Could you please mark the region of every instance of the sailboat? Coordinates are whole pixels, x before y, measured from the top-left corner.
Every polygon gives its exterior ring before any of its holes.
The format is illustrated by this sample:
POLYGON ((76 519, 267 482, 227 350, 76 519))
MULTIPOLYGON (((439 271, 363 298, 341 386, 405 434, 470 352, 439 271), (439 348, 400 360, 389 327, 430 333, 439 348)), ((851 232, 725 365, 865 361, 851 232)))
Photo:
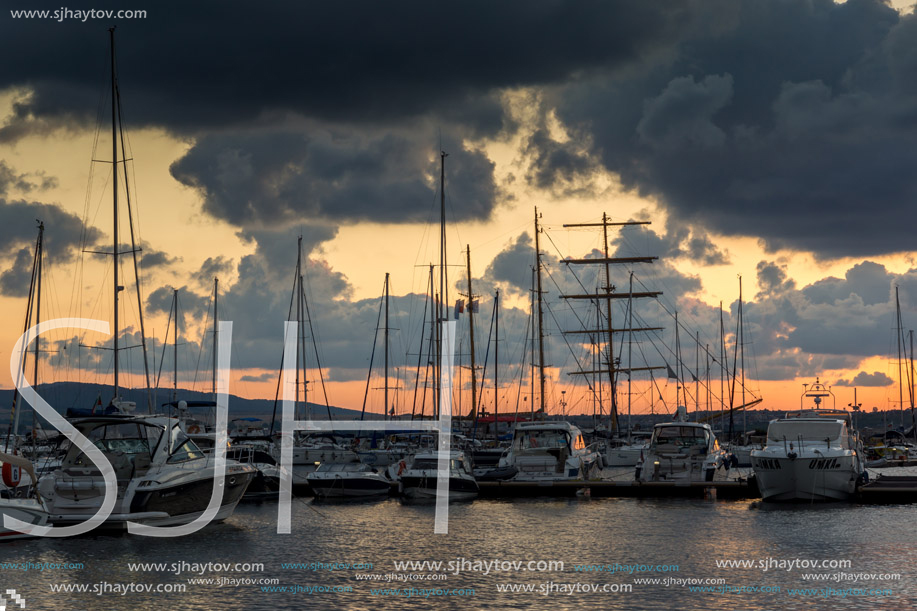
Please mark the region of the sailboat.
MULTIPOLYGON (((119 285, 118 183, 119 165, 126 161, 118 155, 120 107, 115 58, 114 28, 111 28, 112 164, 114 227, 113 244, 114 264, 114 392, 110 406, 115 413, 70 418, 70 423, 101 450, 113 469, 117 483, 117 498, 113 512, 106 521, 106 526, 120 527, 130 521, 159 526, 186 524, 198 518, 207 509, 213 487, 218 476, 215 457, 206 455, 182 430, 178 419, 167 417, 142 417, 131 414, 135 405, 120 398, 118 345, 119 323, 118 294, 124 288, 119 285)), ((70 444, 59 468, 40 479, 39 490, 50 515, 50 522, 56 525, 80 523, 96 514, 105 498, 106 482, 99 466, 92 462, 76 444, 70 444)), ((255 469, 227 459, 221 504, 214 520, 220 521, 231 515, 252 479, 255 469)))

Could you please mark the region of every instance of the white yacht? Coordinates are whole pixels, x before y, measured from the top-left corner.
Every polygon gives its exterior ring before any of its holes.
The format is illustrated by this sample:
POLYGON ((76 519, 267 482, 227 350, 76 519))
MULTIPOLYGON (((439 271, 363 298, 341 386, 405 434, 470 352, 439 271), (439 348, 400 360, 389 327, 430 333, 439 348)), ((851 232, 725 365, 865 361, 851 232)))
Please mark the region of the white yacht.
MULTIPOLYGON (((100 449, 113 467, 117 481, 117 501, 113 512, 105 524, 116 526, 132 521, 161 526, 186 524, 199 517, 208 506, 215 477, 215 458, 204 454, 181 430, 178 419, 163 417, 140 417, 128 415, 111 415, 72 419, 70 423, 100 449)), ((58 469, 40 479, 38 488, 54 524, 72 524, 82 522, 95 514, 102 504, 105 493, 105 481, 99 468, 75 445, 71 444, 58 469)), ((254 467, 227 460, 222 503, 214 521, 220 521, 229 517, 244 494, 255 473, 254 467)))
POLYGON ((651 433, 632 433, 629 441, 615 443, 613 439, 606 442, 606 448, 604 454, 604 463, 606 467, 635 467, 648 448, 651 435, 651 433))
POLYGON ((814 399, 815 407, 787 413, 785 418, 771 420, 768 429, 765 448, 752 450, 751 459, 760 492, 764 500, 777 501, 808 500, 846 500, 854 495, 857 485, 865 471, 865 453, 858 435, 852 426, 850 413, 843 410, 821 408, 822 398, 833 396, 829 388, 817 380, 802 396, 814 399))
POLYGON ((316 497, 330 499, 345 499, 368 498, 388 495, 392 490, 393 482, 378 472, 369 465, 359 462, 326 462, 321 464, 312 472, 307 475, 308 483, 316 497))
MULTIPOLYGON (((438 452, 427 452, 417 454, 409 466, 405 466, 401 471, 399 488, 404 496, 408 498, 435 498, 437 494, 438 476, 438 452)), ((451 451, 449 458, 449 500, 462 500, 471 499, 477 496, 479 487, 472 473, 472 469, 463 451, 451 451)))
POLYGON ((635 479, 644 482, 657 481, 708 482, 724 478, 731 465, 729 456, 720 446, 710 426, 702 423, 676 421, 655 425, 652 438, 636 466, 635 479))
POLYGON ((515 427, 512 444, 504 457, 500 459, 496 471, 503 472, 510 481, 521 482, 544 482, 558 480, 572 480, 587 479, 594 469, 600 468, 601 455, 591 446, 586 446, 582 433, 579 428, 566 421, 518 422, 515 427))

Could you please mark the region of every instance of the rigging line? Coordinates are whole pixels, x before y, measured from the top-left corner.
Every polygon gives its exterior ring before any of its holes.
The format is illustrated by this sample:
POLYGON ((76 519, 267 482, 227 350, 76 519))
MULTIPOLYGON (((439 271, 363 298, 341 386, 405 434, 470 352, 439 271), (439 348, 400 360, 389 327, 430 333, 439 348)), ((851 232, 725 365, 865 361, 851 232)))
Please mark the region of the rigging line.
MULTIPOLYGON (((494 312, 492 315, 488 337, 487 348, 485 352, 485 357, 481 381, 480 394, 478 397, 477 405, 473 406, 476 415, 477 414, 483 402, 484 388, 485 390, 487 379, 487 367, 489 360, 491 341, 493 334, 497 303, 495 299, 494 304, 494 312)), ((495 387, 495 401, 497 390, 495 387)))
POLYGON ((374 358, 379 332, 379 325, 381 318, 384 302, 384 296, 380 298, 380 302, 372 349, 363 401, 361 411, 361 415, 360 420, 362 421, 364 418, 370 383, 374 358))
POLYGON ((199 351, 195 368, 195 372, 192 384, 192 389, 196 390, 197 383, 201 358, 202 358, 204 342, 204 335, 206 334, 206 330, 210 321, 210 309, 212 305, 215 289, 210 294, 207 307, 205 319, 202 329, 202 336, 199 343, 199 351))
MULTIPOLYGON (((688 321, 694 323, 694 329, 701 331, 704 340, 712 344, 713 340, 706 335, 706 330, 701 322, 692 315, 688 321)), ((665 299, 657 299, 663 309, 670 317, 674 318, 672 311, 670 311, 669 306, 675 305, 670 303, 667 305, 665 299)), ((643 288, 649 291, 649 287, 635 274, 635 281, 643 288)), ((687 332, 692 330, 683 322, 679 320, 679 327, 687 332)))
MULTIPOLYGON (((131 190, 129 186, 129 180, 127 148, 125 141, 123 112, 121 102, 120 89, 116 81, 115 89, 116 93, 117 110, 122 153, 122 163, 124 171, 124 186, 128 216, 131 245, 138 309, 138 318, 140 327, 143 361, 147 387, 148 409, 152 415, 152 396, 150 392, 150 374, 147 356, 143 311, 142 305, 143 301, 142 296, 141 281, 139 273, 138 250, 136 245, 131 196, 131 190)), ((139 216, 138 218, 138 237, 139 235, 139 216)))
POLYGON ((432 277, 430 283, 430 294, 426 296, 424 303, 423 320, 421 325, 420 342, 418 349, 418 360, 415 378, 414 392, 413 396, 412 407, 411 421, 413 421, 415 416, 418 390, 420 377, 420 368, 422 363, 423 353, 423 346, 425 338, 426 322, 427 311, 433 288, 432 285, 432 277))
MULTIPOLYGON (((272 414, 271 425, 269 432, 270 435, 273 436, 280 391, 281 383, 283 379, 284 367, 283 368, 286 347, 286 343, 284 340, 281 352, 281 364, 278 368, 278 377, 272 414)), ((296 272, 294 272, 294 279, 290 302, 288 310, 287 321, 289 321, 292 316, 294 302, 297 296, 296 284, 299 280, 296 272)), ((296 391, 298 399, 298 387, 296 391)))
MULTIPOLYGON (((578 371, 583 371, 584 367, 575 353, 566 336, 561 334, 565 344, 576 365, 578 371)), ((549 302, 543 300, 543 304, 557 327, 560 328, 560 325, 549 302)), ((557 287, 556 283, 553 279, 549 270, 546 270, 549 278, 555 285, 557 287)), ((595 389, 590 389, 594 395, 595 393, 595 389)))
MULTIPOLYGON (((759 398, 756 392, 750 388, 746 385, 740 385, 740 391, 743 387, 746 392, 751 393, 754 398, 759 398)), ((680 320, 678 323, 679 328, 684 330, 684 331, 688 332, 691 330, 686 326, 680 320)), ((673 316, 666 306, 666 304, 660 301, 659 302, 665 312, 671 316, 673 316)), ((646 288, 648 287, 642 282, 638 279, 641 287, 646 288)), ((700 325, 698 325, 697 329, 701 329, 700 325)), ((710 338, 704 337, 705 341, 710 338)), ((707 351, 712 356, 713 356, 711 352, 707 351)), ((703 347, 702 350, 706 350, 703 347)), ((690 367, 688 367, 688 368, 690 372, 690 367)), ((715 356, 714 359, 716 361, 715 356)))
MULTIPOLYGON (((519 370, 519 383, 517 387, 517 393, 515 411, 514 417, 518 417, 519 408, 520 406, 521 390, 523 386, 524 375, 526 370, 526 366, 528 351, 523 349, 522 358, 519 370)), ((526 330, 525 336, 523 342, 524 347, 530 340, 529 333, 530 335, 530 325, 526 324, 525 326, 526 330)), ((497 426, 496 419, 495 420, 495 426, 497 426)))
MULTIPOLYGON (((582 371, 585 369, 583 365, 579 360, 566 336, 562 334, 561 336, 576 364, 577 371, 582 371)), ((559 286, 547 266, 543 265, 548 277, 559 293, 562 292, 559 286)), ((543 303, 557 326, 561 328, 548 301, 544 299, 543 303)), ((570 305, 569 307, 582 328, 586 330, 586 323, 582 320, 577 312, 570 305)), ((587 386, 597 401, 598 399, 595 388, 587 382, 587 386)), ((576 274, 570 270, 581 287, 582 284, 576 274)), ((589 303, 594 303, 596 300, 589 300, 589 303)), ((587 290, 583 287, 584 292, 587 290)))
MULTIPOLYGON (((156 380, 156 388, 159 389, 165 354, 166 354, 166 342, 163 342, 162 347, 163 347, 163 351, 160 363, 159 369, 156 380)), ((168 338, 169 331, 171 327, 172 321, 172 315, 173 311, 170 307, 165 337, 168 338)))
POLYGON ((309 300, 306 295, 305 290, 301 283, 300 285, 303 293, 302 297, 305 305, 307 319, 309 324, 309 328, 313 341, 313 347, 316 359, 316 363, 318 370, 320 383, 323 393, 326 408, 329 421, 333 420, 332 419, 328 397, 321 364, 320 357, 316 341, 316 335, 313 327, 309 304, 309 300))

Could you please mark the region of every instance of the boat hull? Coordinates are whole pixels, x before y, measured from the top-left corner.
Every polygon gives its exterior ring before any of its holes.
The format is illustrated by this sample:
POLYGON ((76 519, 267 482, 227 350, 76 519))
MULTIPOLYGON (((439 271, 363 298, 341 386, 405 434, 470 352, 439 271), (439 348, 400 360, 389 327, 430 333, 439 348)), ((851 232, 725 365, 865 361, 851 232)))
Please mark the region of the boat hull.
POLYGON ((848 500, 855 494, 857 482, 862 470, 858 468, 857 456, 851 453, 840 455, 801 455, 794 458, 754 451, 751 456, 758 485, 762 498, 767 501, 825 501, 848 500))
POLYGON ((37 501, 22 499, 2 499, 0 502, 0 541, 4 541, 32 537, 30 535, 7 529, 3 525, 3 517, 8 516, 28 524, 44 526, 48 521, 48 513, 39 505, 37 501))
MULTIPOLYGON (((405 497, 415 499, 432 499, 437 497, 437 477, 434 475, 430 477, 422 476, 403 476, 401 480, 402 493, 405 497)), ((472 478, 449 477, 449 500, 466 500, 475 498, 478 494, 479 486, 472 478)))
POLYGON ((391 484, 380 479, 355 477, 339 477, 331 479, 318 479, 310 477, 308 481, 315 496, 319 498, 338 499, 365 498, 388 495, 391 491, 391 484))

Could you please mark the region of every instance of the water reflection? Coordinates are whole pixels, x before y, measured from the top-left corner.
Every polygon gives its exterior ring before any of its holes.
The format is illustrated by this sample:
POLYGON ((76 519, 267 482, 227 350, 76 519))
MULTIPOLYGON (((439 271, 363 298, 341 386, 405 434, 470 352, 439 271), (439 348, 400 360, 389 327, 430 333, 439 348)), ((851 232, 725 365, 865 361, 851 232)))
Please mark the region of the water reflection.
POLYGON ((154 608, 209 609, 401 609, 408 597, 374 594, 372 589, 415 588, 411 606, 444 608, 669 609, 717 609, 830 608, 840 604, 839 598, 791 595, 790 588, 890 587, 894 594, 889 600, 847 595, 842 604, 855 609, 908 605, 917 598, 917 551, 908 525, 917 515, 915 506, 801 505, 755 505, 747 501, 605 498, 567 499, 478 500, 450 504, 449 535, 433 535, 435 503, 403 503, 393 499, 356 503, 292 503, 293 534, 277 535, 277 504, 241 505, 229 520, 183 538, 169 539, 100 535, 72 539, 7 542, 1 546, 4 562, 82 563, 84 569, 3 570, 3 585, 24 595, 30 608, 131 609, 154 608), (861 583, 804 579, 803 575, 839 571, 776 567, 762 569, 758 562, 795 560, 850 560, 846 573, 901 573, 900 581, 861 583), (186 592, 166 593, 142 592, 93 594, 90 589, 106 583, 156 587, 166 583, 186 587, 186 592), (565 570, 519 570, 493 562, 563 561, 565 570), (739 592, 692 592, 685 580, 723 580, 708 587, 747 588, 739 592), (473 588, 474 596, 431 596, 418 604, 424 590, 473 588), (207 570, 207 564, 261 563, 264 570, 207 570), (430 567, 395 570, 395 561, 442 561, 439 571, 430 567), (631 586, 631 592, 562 592, 560 586, 611 588, 631 586), (52 584, 88 584, 91 592, 64 594, 51 592, 52 584), (201 579, 248 579, 257 583, 229 584, 188 582, 201 579), (262 587, 312 588, 312 592, 263 592, 262 587), (533 588, 531 594, 498 591, 509 586, 533 588), (379 581, 357 580, 357 574, 380 575, 379 581), (724 561, 753 561, 754 566, 724 565, 724 561), (576 570, 576 566, 602 567, 608 570, 576 570), (366 565, 363 569, 344 568, 347 563, 366 565), (159 564, 141 570, 135 563, 159 564), (781 591, 749 592, 764 587, 781 591), (634 582, 658 578, 658 583, 634 582), (267 586, 257 580, 277 580, 267 586))

